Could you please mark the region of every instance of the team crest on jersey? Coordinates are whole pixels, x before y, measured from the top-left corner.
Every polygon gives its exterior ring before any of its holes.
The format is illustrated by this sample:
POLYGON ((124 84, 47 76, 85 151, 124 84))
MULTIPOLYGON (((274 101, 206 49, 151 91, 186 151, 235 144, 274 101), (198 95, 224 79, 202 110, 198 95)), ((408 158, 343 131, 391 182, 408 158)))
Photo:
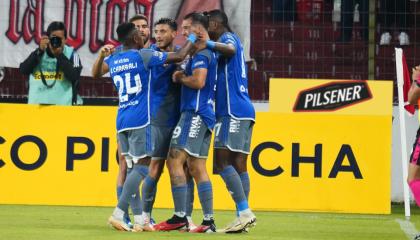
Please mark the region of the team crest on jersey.
POLYGON ((320 112, 325 111, 333 111, 371 99, 372 95, 368 85, 366 81, 338 81, 332 82, 326 84, 301 91, 298 96, 295 103, 294 110, 295 112, 314 111, 320 112))

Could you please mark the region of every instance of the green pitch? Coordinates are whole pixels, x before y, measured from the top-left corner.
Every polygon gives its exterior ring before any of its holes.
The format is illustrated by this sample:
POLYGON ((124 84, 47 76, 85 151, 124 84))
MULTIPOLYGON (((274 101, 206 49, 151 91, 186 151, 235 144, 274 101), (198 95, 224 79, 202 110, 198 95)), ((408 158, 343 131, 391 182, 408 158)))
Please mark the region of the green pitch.
MULTIPOLYGON (((420 230, 420 209, 412 207, 413 215, 409 221, 405 220, 402 206, 393 206, 393 215, 367 215, 345 214, 310 213, 270 212, 256 212, 259 224, 247 234, 228 235, 224 234, 193 234, 174 232, 141 233, 119 232, 106 225, 107 217, 112 213, 112 208, 92 207, 33 206, 15 205, 0 205, 0 240, 20 240, 24 239, 37 240, 49 240, 66 239, 73 240, 96 239, 100 240, 145 239, 242 239, 257 239, 312 240, 358 240, 367 239, 372 240, 401 239, 410 239, 407 235, 414 234, 416 226, 420 230)), ((215 215, 217 227, 222 227, 234 218, 234 213, 229 211, 217 211, 215 215)), ((171 216, 171 211, 158 209, 154 211, 154 217, 159 222, 171 216)), ((201 211, 195 210, 194 222, 199 223, 201 211)))

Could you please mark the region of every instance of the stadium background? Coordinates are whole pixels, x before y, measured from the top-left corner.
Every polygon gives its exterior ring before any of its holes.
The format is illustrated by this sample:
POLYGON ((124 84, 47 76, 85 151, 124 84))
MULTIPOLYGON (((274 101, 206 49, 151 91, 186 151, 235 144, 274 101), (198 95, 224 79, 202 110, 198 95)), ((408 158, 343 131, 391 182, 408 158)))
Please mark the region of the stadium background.
MULTIPOLYGON (((340 2, 339 0, 296 0, 296 11, 288 12, 291 7, 286 5, 286 10, 277 9, 281 2, 294 2, 292 1, 262 0, 254 0, 241 2, 245 3, 250 2, 251 6, 250 39, 250 56, 254 61, 249 61, 249 86, 251 98, 255 101, 267 101, 269 97, 269 77, 284 78, 354 79, 386 80, 395 81, 395 64, 393 56, 394 48, 397 44, 394 37, 391 45, 381 47, 378 43, 382 29, 377 17, 377 12, 382 11, 378 0, 370 0, 369 42, 362 41, 360 32, 363 27, 359 22, 354 22, 353 37, 350 42, 342 43, 336 41, 340 35, 339 22, 335 22, 340 13, 334 5, 340 2)), ((19 74, 16 68, 6 68, 4 78, 0 85, 0 100, 4 102, 25 102, 28 87, 27 78, 19 74)), ((116 100, 116 93, 110 81, 96 81, 89 77, 82 77, 80 93, 87 103, 100 103, 105 101, 94 101, 98 99, 105 99, 116 100)), ((420 55, 420 50, 417 46, 420 33, 417 29, 420 19, 416 18, 420 3, 416 1, 409 1, 409 29, 408 34, 412 43, 404 48, 409 68, 416 64, 420 55)), ((142 2, 162 2, 160 1, 137 1, 142 2)))

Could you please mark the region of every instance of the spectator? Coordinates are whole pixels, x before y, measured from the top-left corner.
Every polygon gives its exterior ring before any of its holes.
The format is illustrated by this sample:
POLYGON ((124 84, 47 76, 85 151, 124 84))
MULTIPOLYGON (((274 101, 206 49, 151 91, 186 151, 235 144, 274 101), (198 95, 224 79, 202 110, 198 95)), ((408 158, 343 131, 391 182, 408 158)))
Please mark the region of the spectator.
POLYGON ((78 55, 72 47, 66 45, 67 32, 63 22, 52 22, 47 29, 47 36, 42 36, 39 46, 36 50, 32 52, 26 60, 20 64, 19 69, 22 74, 29 75, 29 83, 28 104, 42 104, 71 105, 82 104, 82 99, 77 94, 82 66, 78 55))
POLYGON ((368 31, 369 1, 367 0, 342 0, 341 5, 341 12, 340 37, 337 42, 348 42, 351 40, 352 36, 354 17, 354 9, 356 4, 359 4, 359 11, 361 24, 363 28, 362 33, 362 38, 364 41, 368 41, 368 35, 369 29, 368 31))
POLYGON ((383 31, 380 40, 380 45, 389 45, 391 41, 392 37, 390 31, 391 33, 391 25, 395 23, 395 29, 397 29, 400 33, 398 37, 399 43, 401 45, 410 45, 408 33, 406 33, 408 24, 409 0, 380 0, 379 20, 381 24, 383 31))

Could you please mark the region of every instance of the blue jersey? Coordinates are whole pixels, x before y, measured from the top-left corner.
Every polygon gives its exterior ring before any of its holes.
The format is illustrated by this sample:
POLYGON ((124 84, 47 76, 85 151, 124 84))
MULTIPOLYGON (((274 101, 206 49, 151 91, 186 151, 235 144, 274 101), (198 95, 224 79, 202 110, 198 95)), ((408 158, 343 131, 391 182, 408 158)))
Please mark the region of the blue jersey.
POLYGON ((145 127, 150 124, 150 100, 151 68, 158 65, 163 65, 167 57, 167 53, 158 52, 153 50, 145 49, 140 50, 140 51, 132 49, 132 50, 123 51, 113 54, 105 59, 105 61, 108 65, 110 74, 116 88, 117 88, 119 97, 119 105, 116 124, 118 132, 145 127))
POLYGON ((183 85, 181 91, 181 112, 189 111, 193 111, 199 115, 203 120, 206 124, 209 129, 213 129, 215 123, 214 102, 215 89, 217 70, 217 60, 214 52, 208 49, 204 49, 192 56, 189 62, 187 63, 185 72, 187 76, 191 76, 194 69, 203 68, 207 68, 207 75, 205 85, 201 90, 193 89, 183 85))
POLYGON ((229 58, 220 55, 218 62, 216 101, 216 117, 229 116, 233 118, 241 120, 251 120, 255 121, 255 111, 248 94, 248 90, 247 69, 243 52, 243 48, 239 38, 235 33, 227 32, 220 37, 219 42, 232 45, 235 47, 236 51, 235 55, 229 58))
MULTIPOLYGON (((173 83, 172 78, 173 73, 177 68, 177 64, 167 64, 163 65, 157 65, 152 68, 152 86, 151 123, 156 126, 171 127, 175 127, 179 119, 180 115, 180 103, 181 85, 179 84, 173 83)), ((157 51, 161 51, 154 43, 150 48, 157 51)), ((174 49, 178 50, 179 46, 174 49)))

